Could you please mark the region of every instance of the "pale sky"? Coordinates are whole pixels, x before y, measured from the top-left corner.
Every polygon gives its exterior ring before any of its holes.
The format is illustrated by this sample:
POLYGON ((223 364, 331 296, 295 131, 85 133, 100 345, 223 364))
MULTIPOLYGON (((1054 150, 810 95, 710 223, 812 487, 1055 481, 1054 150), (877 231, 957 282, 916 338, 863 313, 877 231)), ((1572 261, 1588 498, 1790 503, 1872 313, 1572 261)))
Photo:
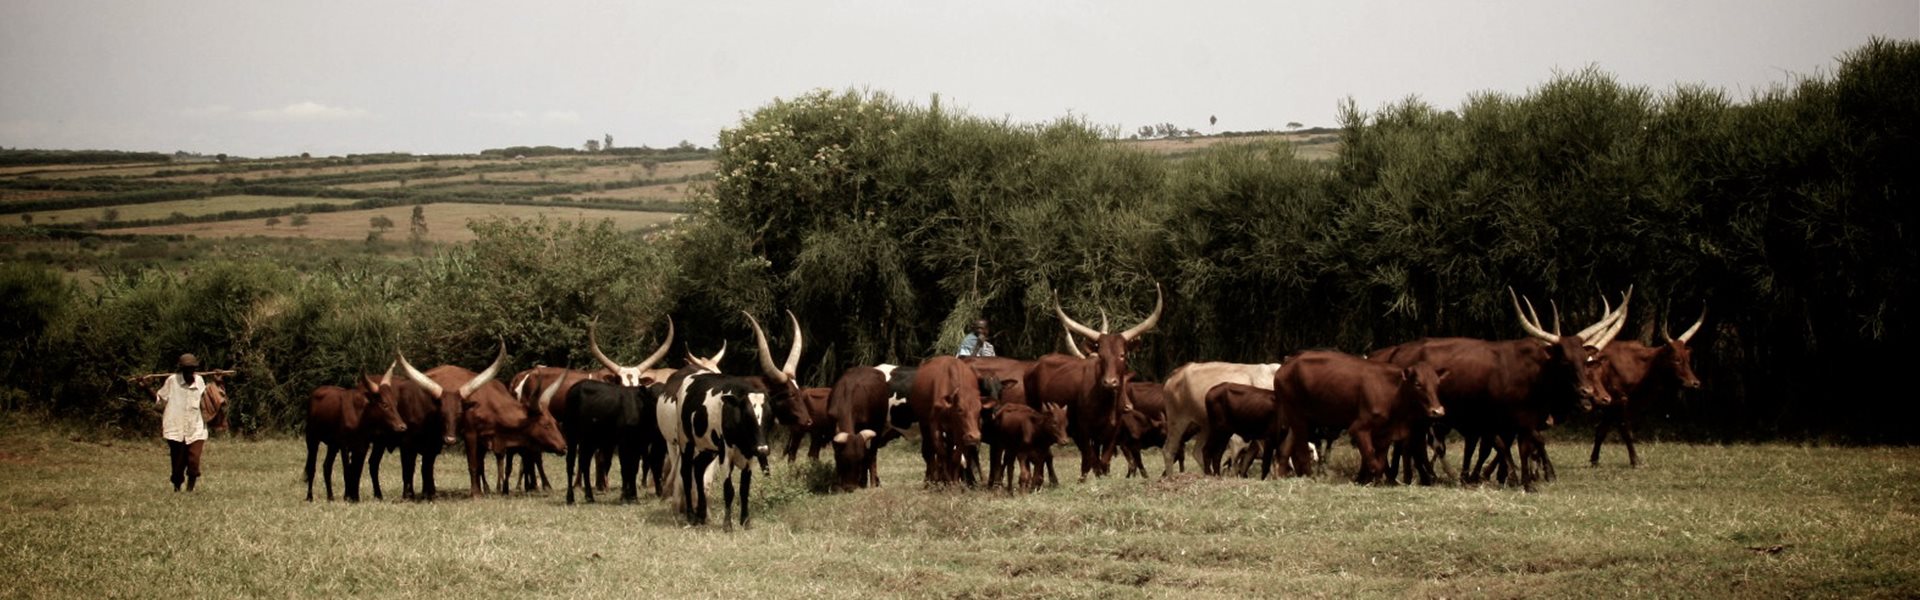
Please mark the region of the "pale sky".
POLYGON ((1477 90, 1523 93, 1559 73, 1596 65, 1626 83, 1667 91, 1682 83, 1720 87, 1740 98, 1799 77, 1832 73, 1838 57, 1875 37, 1920 39, 1920 0, 1829 1, 1383 2, 855 1, 594 1, 0 0, 0 147, 205 152, 252 156, 383 152, 464 153, 511 145, 574 146, 609 133, 619 146, 713 145, 718 132, 772 99, 819 89, 870 88, 924 105, 931 94, 972 115, 1032 123, 1072 115, 1126 132, 1162 121, 1205 131, 1211 114, 1221 130, 1281 129, 1289 122, 1331 126, 1343 97, 1369 109, 1412 95, 1449 109, 1477 90))

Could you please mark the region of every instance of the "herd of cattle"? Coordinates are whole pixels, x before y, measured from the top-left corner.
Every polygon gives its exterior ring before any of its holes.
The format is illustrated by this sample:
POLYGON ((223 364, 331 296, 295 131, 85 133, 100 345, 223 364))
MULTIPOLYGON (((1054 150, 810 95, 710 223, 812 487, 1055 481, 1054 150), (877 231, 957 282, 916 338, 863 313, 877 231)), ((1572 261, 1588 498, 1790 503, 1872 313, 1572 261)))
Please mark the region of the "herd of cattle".
POLYGON ((1080 451, 1080 478, 1106 475, 1115 453, 1128 462, 1127 476, 1146 474, 1140 451, 1164 445, 1166 470, 1186 469, 1186 442, 1195 440, 1203 473, 1246 472, 1260 459, 1263 475, 1308 475, 1325 460, 1331 438, 1345 430, 1361 455, 1356 482, 1434 482, 1433 463, 1444 460, 1448 432, 1458 431, 1466 443, 1458 478, 1465 484, 1491 477, 1533 490, 1535 478, 1554 476, 1539 432, 1574 413, 1597 409, 1602 416, 1591 460, 1596 463, 1608 429, 1618 429, 1634 465, 1638 464, 1629 424, 1630 399, 1701 384, 1691 370, 1688 343, 1706 318, 1656 347, 1615 339, 1625 324, 1631 289, 1616 308, 1603 299, 1603 317, 1575 334, 1562 334, 1556 308, 1552 330, 1510 290, 1524 338, 1499 342, 1464 338, 1426 338, 1356 356, 1330 351, 1302 351, 1273 364, 1190 363, 1175 370, 1164 384, 1134 380, 1126 355, 1160 321, 1161 299, 1143 322, 1117 333, 1085 326, 1055 306, 1071 352, 1029 360, 940 356, 913 366, 878 365, 849 367, 829 388, 802 388, 796 382, 803 341, 797 318, 785 362, 776 365, 761 325, 748 314, 757 342, 760 374, 730 376, 719 367, 726 347, 709 357, 689 355, 680 369, 657 368, 673 341, 672 320, 657 351, 628 367, 603 354, 590 325, 588 347, 604 368, 592 371, 539 366, 499 380, 506 350, 480 373, 447 364, 421 372, 401 354, 380 378, 361 374, 352 389, 325 385, 311 394, 305 473, 310 501, 317 449, 326 444, 325 491, 333 499, 331 472, 336 455, 344 455, 345 498, 358 500, 361 470, 367 466, 378 499, 380 458, 390 449, 400 452, 404 498, 416 498, 413 470, 420 469, 418 497, 434 497, 434 462, 442 448, 464 440, 471 494, 484 494, 486 454, 495 457, 498 490, 507 493, 514 458, 520 458, 522 486, 547 486, 541 453, 565 455, 568 504, 608 487, 608 470, 618 457, 622 500, 638 499, 637 481, 672 503, 692 525, 708 521, 708 495, 715 479, 723 479, 725 524, 731 525, 737 478, 740 525, 748 525, 753 472, 769 472, 769 435, 776 424, 791 431, 783 456, 792 463, 805 442, 812 458, 831 445, 836 489, 880 486, 877 451, 917 429, 927 482, 980 485, 979 446, 990 447, 986 485, 1025 490, 1056 484, 1051 448, 1070 442, 1080 451))

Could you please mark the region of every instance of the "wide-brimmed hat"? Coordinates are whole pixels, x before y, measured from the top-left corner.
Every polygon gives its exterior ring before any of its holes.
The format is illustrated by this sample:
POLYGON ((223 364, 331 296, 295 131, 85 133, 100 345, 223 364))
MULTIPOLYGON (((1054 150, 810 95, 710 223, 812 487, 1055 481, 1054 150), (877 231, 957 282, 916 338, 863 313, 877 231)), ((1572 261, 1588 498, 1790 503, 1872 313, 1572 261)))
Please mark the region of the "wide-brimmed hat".
POLYGON ((189 367, 197 368, 201 366, 199 361, 195 354, 187 353, 181 355, 178 360, 178 367, 189 367))

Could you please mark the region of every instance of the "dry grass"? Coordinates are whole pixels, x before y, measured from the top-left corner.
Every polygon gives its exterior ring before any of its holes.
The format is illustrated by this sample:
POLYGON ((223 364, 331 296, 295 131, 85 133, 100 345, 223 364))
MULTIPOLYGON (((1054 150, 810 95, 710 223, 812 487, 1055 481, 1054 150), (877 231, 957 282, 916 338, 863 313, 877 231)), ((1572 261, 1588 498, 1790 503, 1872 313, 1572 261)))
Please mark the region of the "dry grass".
POLYGON ((0 188, 0 204, 15 202, 24 202, 54 199, 87 195, 87 192, 64 190, 28 190, 0 188))
MULTIPOLYGON (((448 496, 437 502, 306 503, 299 473, 304 448, 296 440, 210 441, 203 490, 189 494, 167 492, 165 448, 156 440, 100 442, 39 423, 0 422, 0 571, 14 597, 60 597, 159 589, 188 596, 463 596, 501 593, 563 597, 814 597, 854 592, 863 597, 1730 597, 1911 597, 1920 589, 1920 449, 1649 444, 1644 468, 1561 466, 1561 478, 1536 495, 1495 488, 1361 488, 1331 477, 1281 482, 1200 478, 1071 481, 1032 496, 922 489, 918 454, 899 444, 882 452, 887 487, 848 494, 811 493, 826 467, 776 465, 773 476, 756 481, 754 530, 684 529, 660 502, 564 506, 558 493, 465 500, 463 466, 455 447, 436 470, 448 496)), ((399 483, 391 457, 382 478, 388 491, 399 483)), ((1352 451, 1342 449, 1334 470, 1349 473, 1352 451)), ((1578 445, 1555 445, 1555 456, 1581 456, 1578 445)), ((1076 459, 1068 448, 1060 465, 1072 470, 1076 459)))
POLYGON ((612 201, 686 201, 694 198, 698 189, 706 184, 702 182, 685 182, 672 184, 660 184, 618 189, 543 197, 542 199, 551 200, 559 198, 571 198, 575 200, 612 201))
POLYGON ((1338 152, 1339 142, 1324 142, 1324 134, 1273 134, 1269 135, 1230 137, 1205 137, 1124 141, 1120 143, 1136 149, 1157 154, 1179 154, 1192 152, 1224 144, 1239 144, 1259 142, 1288 141, 1295 144, 1298 156, 1312 160, 1323 160, 1332 158, 1338 152))
MULTIPOLYGON (((387 208, 311 214, 307 226, 295 228, 289 224, 290 217, 282 217, 280 225, 268 226, 263 219, 157 226, 115 230, 116 233, 145 234, 187 234, 205 238, 251 236, 349 240, 363 240, 371 229, 369 222, 375 215, 385 215, 397 225, 385 235, 387 240, 405 240, 411 216, 412 206, 395 206, 387 208)), ((454 242, 471 240, 475 237, 466 227, 467 221, 492 216, 530 218, 546 215, 550 218, 575 220, 612 219, 620 229, 637 229, 669 222, 680 215, 669 213, 531 206, 451 203, 427 204, 424 212, 428 220, 429 242, 454 242)))

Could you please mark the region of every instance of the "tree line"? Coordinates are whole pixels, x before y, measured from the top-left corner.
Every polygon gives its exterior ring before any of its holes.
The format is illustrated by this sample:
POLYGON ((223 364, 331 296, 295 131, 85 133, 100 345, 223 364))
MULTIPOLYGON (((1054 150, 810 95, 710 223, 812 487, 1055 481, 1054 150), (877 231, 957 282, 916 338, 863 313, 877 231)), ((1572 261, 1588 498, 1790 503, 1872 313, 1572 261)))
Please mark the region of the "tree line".
POLYGON ((598 319, 601 344, 616 356, 640 356, 673 316, 679 348, 708 354, 730 339, 730 367, 752 368, 743 309, 769 321, 791 308, 807 330, 801 378, 825 386, 849 364, 908 362, 951 351, 972 319, 991 319, 1001 354, 1028 357, 1061 350, 1054 301, 1082 321, 1136 322, 1152 308, 1156 282, 1168 295, 1162 324, 1129 358, 1142 377, 1159 379, 1187 360, 1270 362, 1299 349, 1326 347, 1357 353, 1423 336, 1519 337, 1505 288, 1555 301, 1570 323, 1597 317, 1600 294, 1636 290, 1627 337, 1657 343, 1661 327, 1683 328, 1706 309, 1693 360, 1708 388, 1658 408, 1678 433, 1712 439, 1826 436, 1853 441, 1912 441, 1913 403, 1875 392, 1906 356, 1896 345, 1914 333, 1916 173, 1920 158, 1920 43, 1876 39, 1844 57, 1831 76, 1804 78, 1741 100, 1704 86, 1653 92, 1592 69, 1558 76, 1523 94, 1482 93, 1449 110, 1412 98, 1373 109, 1342 106, 1342 151, 1331 161, 1302 160, 1283 142, 1228 143, 1172 161, 1110 143, 1117 134, 1073 118, 1031 124, 979 118, 874 92, 815 92, 769 102, 719 134, 713 190, 683 226, 645 236, 537 220, 478 223, 480 239, 404 265, 357 263, 305 278, 262 264, 222 263, 127 276, 84 291, 28 265, 0 272, 9 301, 6 336, 32 341, 0 352, 18 403, 93 414, 124 392, 112 376, 164 366, 166 357, 187 349, 246 371, 236 395, 260 408, 242 417, 262 429, 292 428, 307 388, 344 381, 357 369, 382 370, 396 344, 422 363, 485 364, 496 338, 506 339, 517 369, 539 363, 587 366, 584 327, 598 319))

